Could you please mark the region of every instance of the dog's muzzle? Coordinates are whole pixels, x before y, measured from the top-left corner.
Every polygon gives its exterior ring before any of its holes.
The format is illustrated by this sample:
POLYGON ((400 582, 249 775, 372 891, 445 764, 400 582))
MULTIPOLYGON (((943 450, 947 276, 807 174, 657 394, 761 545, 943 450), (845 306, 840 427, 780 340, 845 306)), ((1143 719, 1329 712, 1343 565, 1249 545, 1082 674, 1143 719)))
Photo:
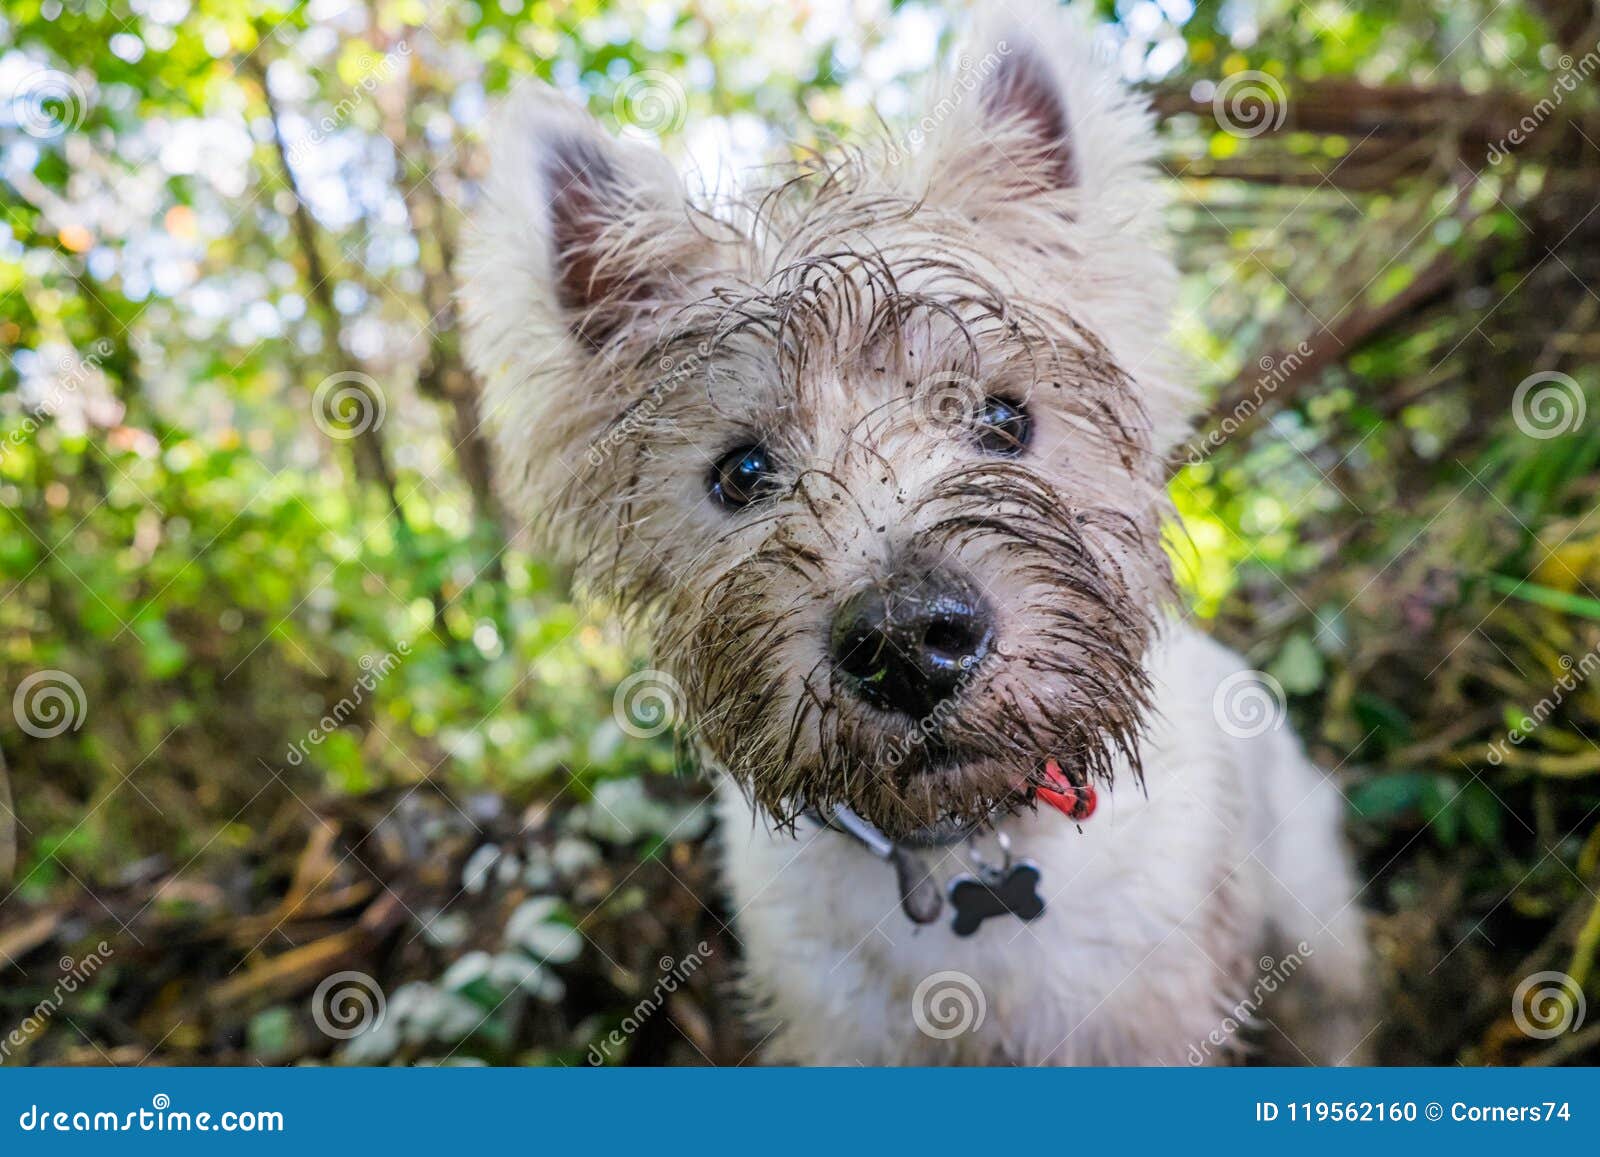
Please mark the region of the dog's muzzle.
POLYGON ((990 651, 994 632, 993 616, 981 595, 966 581, 942 572, 917 574, 903 573, 877 586, 863 588, 839 605, 831 627, 830 652, 840 679, 856 696, 877 709, 922 720, 957 693, 990 651))

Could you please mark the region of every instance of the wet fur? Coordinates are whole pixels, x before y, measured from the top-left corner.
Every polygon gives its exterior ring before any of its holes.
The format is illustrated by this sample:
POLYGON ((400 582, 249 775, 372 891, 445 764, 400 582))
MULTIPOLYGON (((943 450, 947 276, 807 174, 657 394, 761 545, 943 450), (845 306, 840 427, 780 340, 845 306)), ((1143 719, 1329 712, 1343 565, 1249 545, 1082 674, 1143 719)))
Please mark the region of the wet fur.
POLYGON ((894 836, 1024 806, 1047 757, 1123 791, 1139 791, 1152 712, 1151 653, 1167 619, 1172 584, 1163 544, 1165 457, 1185 429, 1191 407, 1162 336, 1177 284, 1163 238, 1148 116, 1090 54, 1085 31, 1044 8, 1024 7, 1031 19, 977 33, 965 58, 982 82, 931 99, 939 122, 914 152, 892 136, 807 159, 740 201, 697 207, 658 153, 618 142, 546 89, 524 89, 500 113, 464 296, 468 354, 482 376, 506 491, 589 596, 617 608, 684 696, 682 730, 766 840, 789 841, 803 811, 845 803, 894 836), (930 731, 867 707, 838 682, 826 649, 831 612, 850 591, 938 568, 976 584, 998 613, 997 650, 969 675, 956 706, 930 731), (781 471, 775 496, 734 513, 707 499, 709 471, 731 447, 763 444, 781 471), (1035 424, 1031 445, 1014 459, 984 455, 963 420, 987 393, 1026 404, 1035 424))

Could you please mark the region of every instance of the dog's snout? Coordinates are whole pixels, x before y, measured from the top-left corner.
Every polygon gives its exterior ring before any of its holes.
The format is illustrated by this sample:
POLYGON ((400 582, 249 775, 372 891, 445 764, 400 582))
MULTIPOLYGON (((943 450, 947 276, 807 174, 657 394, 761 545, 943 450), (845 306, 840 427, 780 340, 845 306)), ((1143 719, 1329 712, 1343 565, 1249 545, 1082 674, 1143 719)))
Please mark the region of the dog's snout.
POLYGON ((837 671, 860 698, 881 709, 921 718, 954 694, 987 654, 993 638, 993 619, 983 599, 965 583, 938 574, 914 576, 857 592, 840 605, 833 620, 830 649, 837 671))

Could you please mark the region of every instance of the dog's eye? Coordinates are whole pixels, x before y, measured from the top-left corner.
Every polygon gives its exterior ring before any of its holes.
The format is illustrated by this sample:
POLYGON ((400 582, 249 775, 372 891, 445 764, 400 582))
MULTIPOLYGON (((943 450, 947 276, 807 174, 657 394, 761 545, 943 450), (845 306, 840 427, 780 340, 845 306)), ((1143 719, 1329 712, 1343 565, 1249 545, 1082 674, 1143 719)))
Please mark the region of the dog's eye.
POLYGON ((765 449, 757 444, 737 448, 724 455, 713 468, 710 480, 710 493, 712 499, 729 508, 737 509, 770 495, 776 487, 776 472, 772 460, 765 449))
POLYGON ((977 440, 982 449, 992 454, 1010 456, 1020 454, 1030 441, 1032 424, 1030 416, 1022 404, 991 396, 986 398, 977 418, 977 440))

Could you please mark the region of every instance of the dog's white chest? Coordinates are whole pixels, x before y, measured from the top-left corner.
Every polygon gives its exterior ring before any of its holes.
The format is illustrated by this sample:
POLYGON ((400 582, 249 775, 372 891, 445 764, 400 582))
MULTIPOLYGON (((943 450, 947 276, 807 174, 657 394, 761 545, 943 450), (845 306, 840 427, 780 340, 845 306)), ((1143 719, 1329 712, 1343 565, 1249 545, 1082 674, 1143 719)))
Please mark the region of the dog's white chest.
MULTIPOLYGON (((1014 855, 1037 863, 1046 910, 1030 923, 1009 915, 993 916, 968 938, 953 933, 948 902, 938 924, 915 926, 901 910, 894 871, 846 835, 803 823, 795 835, 770 832, 737 789, 723 783, 719 795, 726 878, 746 963, 752 1012, 772 1060, 844 1065, 860 1063, 1180 1064, 1222 1061, 1238 1044, 1231 1029, 1215 1044, 1217 1026, 1232 1024, 1257 975, 1276 967, 1264 958, 1270 922, 1293 940, 1322 936, 1327 916, 1349 891, 1337 834, 1337 796, 1304 758, 1288 729, 1243 741, 1218 729, 1207 692, 1238 660, 1200 635, 1178 627, 1157 668, 1159 714, 1144 750, 1147 794, 1125 776, 1081 827, 1051 810, 1006 820, 1014 855)), ((920 852, 941 886, 972 867, 965 848, 920 852)), ((992 839, 978 845, 991 861, 997 853, 992 839)))
MULTIPOLYGON (((1006 913, 988 918, 970 937, 955 934, 949 903, 937 923, 918 927, 901 911, 893 870, 838 833, 805 826, 793 839, 754 828, 740 793, 724 788, 722 806, 737 930, 751 963, 753 985, 778 1046, 773 1055, 823 1063, 1047 1063, 1182 1062, 1185 1034, 1202 1038, 1217 1019, 1220 970, 1209 957, 1229 951, 1213 927, 1237 889, 1185 866, 1184 832, 1169 829, 1163 810, 1181 811, 1176 801, 1130 801, 1131 787, 1106 800, 1082 830, 1053 812, 1018 818, 1007 825, 1017 853, 1038 864, 1045 912, 1028 922, 1006 913)), ((923 851, 922 859, 941 887, 973 868, 966 848, 923 851)))

